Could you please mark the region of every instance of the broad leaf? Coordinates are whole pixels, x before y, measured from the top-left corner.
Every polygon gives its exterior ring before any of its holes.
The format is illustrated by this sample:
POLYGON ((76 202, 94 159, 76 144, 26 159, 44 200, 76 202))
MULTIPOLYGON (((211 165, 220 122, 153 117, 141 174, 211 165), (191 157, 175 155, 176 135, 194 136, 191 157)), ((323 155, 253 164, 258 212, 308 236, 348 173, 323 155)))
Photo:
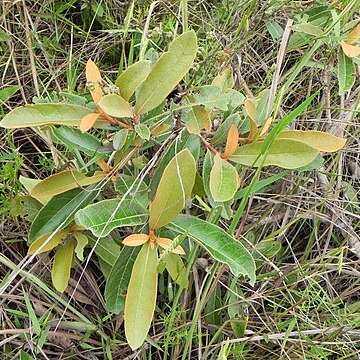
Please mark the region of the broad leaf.
POLYGON ((194 31, 188 31, 179 36, 170 44, 167 52, 161 55, 159 59, 144 82, 139 92, 135 107, 136 114, 142 114, 148 112, 161 104, 174 88, 186 74, 190 68, 195 58, 197 50, 197 39, 194 31))
POLYGON ((72 240, 68 241, 62 246, 58 249, 54 257, 52 269, 51 274, 52 278, 52 282, 56 290, 60 292, 64 292, 67 287, 70 276, 70 272, 73 260, 74 254, 75 242, 72 240))
POLYGON ((113 139, 113 146, 115 150, 121 150, 124 146, 126 142, 128 134, 128 129, 122 129, 118 131, 117 131, 113 139))
POLYGON ((217 75, 213 80, 211 84, 211 85, 218 86, 223 90, 229 89, 233 87, 235 83, 233 73, 231 66, 225 68, 224 71, 217 75))
POLYGON ((184 288, 187 288, 189 283, 186 271, 186 268, 180 256, 176 254, 172 253, 168 253, 164 258, 166 269, 168 272, 173 281, 179 285, 184 288))
POLYGON ((76 223, 88 229, 97 237, 106 237, 114 228, 128 226, 140 225, 146 222, 148 214, 144 209, 135 202, 127 199, 123 200, 117 199, 110 199, 108 200, 104 200, 88 206, 85 208, 77 212, 75 217, 76 223), (121 206, 118 205, 121 200, 121 206))
POLYGON ((28 250, 28 255, 32 255, 36 252, 38 254, 49 251, 56 247, 57 246, 62 243, 62 241, 66 238, 70 231, 66 230, 61 230, 55 233, 51 232, 45 234, 39 238, 31 244, 28 250))
POLYGON ((352 58, 358 57, 360 54, 360 47, 358 46, 352 45, 346 42, 342 41, 341 42, 341 46, 344 53, 347 57, 352 58))
POLYGON ((186 127, 189 133, 192 133, 200 135, 202 129, 210 130, 211 128, 211 120, 209 115, 207 111, 204 107, 200 106, 193 106, 189 111, 184 118, 184 121, 186 125, 186 127))
POLYGON ((99 113, 91 113, 86 115, 81 119, 80 124, 80 131, 83 133, 87 132, 89 130, 93 127, 100 115, 99 113))
POLYGON ((229 160, 243 165, 257 167, 262 165, 264 166, 275 165, 283 168, 294 169, 304 166, 310 163, 318 156, 319 152, 318 150, 302 142, 289 139, 276 139, 270 146, 266 154, 261 154, 261 149, 263 145, 263 142, 256 142, 239 147, 229 159, 229 160))
POLYGON ((176 155, 168 164, 164 171, 157 190, 154 200, 151 202, 149 212, 149 225, 151 229, 157 229, 171 222, 183 209, 186 201, 190 195, 195 182, 196 168, 196 164, 194 159, 189 150, 184 149, 176 155))
POLYGON ((17 85, 13 86, 8 86, 0 90, 0 102, 5 102, 19 90, 20 90, 21 87, 17 85))
POLYGON ((199 159, 201 148, 201 141, 199 136, 183 131, 179 137, 171 144, 163 155, 157 166, 153 175, 151 178, 150 187, 150 198, 153 198, 161 178, 166 167, 169 163, 174 157, 176 153, 184 149, 188 149, 194 157, 196 161, 199 159))
POLYGON ((220 125, 214 133, 213 138, 212 136, 211 144, 215 146, 223 144, 226 141, 229 130, 232 125, 235 125, 241 133, 249 131, 249 127, 248 122, 247 122, 241 117, 239 113, 234 113, 225 119, 220 125))
POLYGON ((224 90, 218 86, 210 85, 206 85, 199 88, 198 94, 194 95, 196 103, 200 105, 204 105, 206 109, 211 110, 215 108, 221 110, 225 111, 229 108, 233 109, 241 105, 244 100, 244 96, 239 92, 235 90, 231 89, 226 89, 224 90))
POLYGON ((129 103, 120 96, 116 94, 109 94, 104 96, 103 96, 98 105, 105 113, 111 116, 121 118, 132 118, 133 116, 133 112, 131 107, 129 103))
POLYGON ((220 208, 222 217, 228 220, 231 218, 233 212, 231 206, 233 202, 232 199, 226 202, 219 202, 214 200, 211 193, 210 188, 210 177, 211 171, 214 165, 214 158, 213 154, 209 151, 207 151, 203 163, 202 174, 203 180, 204 190, 207 196, 208 201, 213 208, 220 208))
POLYGON ((346 139, 338 137, 328 133, 320 131, 309 131, 293 130, 289 130, 278 133, 277 139, 290 139, 303 142, 312 147, 322 152, 335 152, 343 148, 346 143, 346 139))
POLYGON ((235 276, 239 276, 241 274, 249 277, 251 286, 255 283, 255 263, 250 253, 240 241, 235 239, 232 237, 219 227, 193 216, 187 215, 179 215, 172 223, 167 226, 170 229, 182 234, 187 233, 190 238, 200 243, 212 256, 216 260, 229 265, 230 269, 235 276))
POLYGON ((157 268, 157 249, 151 250, 149 244, 144 244, 137 257, 133 267, 126 297, 124 314, 125 326, 125 332, 128 343, 133 350, 138 348, 143 344, 148 332, 154 315, 157 291, 157 283, 158 279, 157 268))
POLYGON ((100 72, 98 68, 94 62, 90 59, 87 61, 86 68, 86 76, 87 82, 91 83, 89 87, 90 87, 90 91, 94 102, 95 102, 96 105, 100 100, 103 94, 103 92, 100 84, 102 80, 100 72))
POLYGON ((80 232, 75 232, 74 235, 76 242, 75 253, 77 258, 81 261, 85 260, 84 259, 84 255, 83 254, 84 250, 88 243, 88 237, 84 234, 80 232))
POLYGON ((14 109, 3 118, 0 123, 0 126, 6 128, 12 128, 33 127, 47 125, 63 125, 79 127, 81 119, 86 115, 92 113, 93 111, 87 108, 75 105, 57 103, 59 104, 39 103, 41 104, 28 105, 14 109))
POLYGON ((40 210, 31 226, 29 234, 29 242, 30 244, 43 235, 52 231, 66 227, 73 219, 73 216, 76 211, 86 206, 90 203, 97 197, 99 190, 95 190, 94 184, 85 189, 74 189, 62 194, 55 196, 40 210))
POLYGON ((145 80, 149 74, 151 70, 151 62, 148 60, 143 60, 137 62, 130 66, 117 78, 116 82, 116 86, 118 86, 121 96, 128 102, 132 96, 135 92, 145 80))
POLYGON ((98 172, 94 175, 90 177, 83 175, 80 171, 76 170, 66 170, 59 173, 52 175, 38 183, 32 190, 30 194, 33 197, 39 200, 57 195, 76 188, 85 186, 97 183, 104 179, 107 175, 102 172, 98 172))
POLYGON ((144 124, 137 124, 134 129, 135 129, 135 131, 139 136, 141 139, 145 140, 149 140, 151 136, 151 134, 149 128, 144 124))
POLYGON ((235 193, 240 185, 240 180, 239 176, 235 167, 225 160, 221 159, 217 154, 214 158, 214 164, 211 171, 210 176, 210 180, 209 185, 212 197, 215 201, 224 202, 229 200, 233 198, 235 193))
POLYGON ((104 277, 108 280, 112 269, 116 262, 121 252, 121 248, 119 244, 114 240, 110 238, 103 238, 97 239, 91 236, 88 236, 89 245, 95 248, 95 252, 98 258, 100 267, 104 277), (96 243, 96 248, 95 246, 96 243))
POLYGON ((52 128, 53 136, 57 142, 64 144, 71 150, 78 150, 89 156, 94 157, 98 157, 104 155, 97 152, 99 148, 102 144, 96 137, 90 134, 85 133, 81 133, 79 129, 62 126, 56 128, 54 127, 52 128))
POLYGON ((339 94, 340 96, 346 94, 344 93, 350 91, 355 81, 355 65, 354 63, 349 57, 345 56, 344 52, 340 50, 338 52, 338 63, 337 70, 339 89, 339 94))
POLYGON ((121 251, 119 256, 116 262, 113 266, 107 282, 105 288, 105 299, 108 310, 112 312, 117 314, 124 310, 125 302, 125 296, 127 288, 129 283, 134 262, 139 252, 139 247, 130 247, 124 246, 121 251))
POLYGON ((234 123, 230 128, 229 130, 225 148, 225 150, 222 156, 223 159, 226 159, 233 154, 233 152, 237 149, 238 145, 239 137, 239 132, 237 127, 234 123))

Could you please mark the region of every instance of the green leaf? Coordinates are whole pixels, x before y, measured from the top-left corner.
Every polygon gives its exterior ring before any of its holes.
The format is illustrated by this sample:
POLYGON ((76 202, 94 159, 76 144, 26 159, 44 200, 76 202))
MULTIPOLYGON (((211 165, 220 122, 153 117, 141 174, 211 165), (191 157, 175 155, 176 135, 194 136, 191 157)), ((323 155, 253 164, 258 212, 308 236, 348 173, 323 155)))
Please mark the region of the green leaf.
POLYGON ((226 68, 214 78, 211 84, 211 85, 218 86, 223 90, 229 89, 233 88, 233 87, 235 83, 233 73, 231 66, 230 66, 226 68))
POLYGON ((100 267, 105 279, 109 279, 110 274, 112 269, 116 262, 120 254, 121 248, 119 244, 115 240, 108 238, 103 238, 97 239, 89 235, 88 237, 89 245, 95 248, 95 252, 98 258, 100 267))
POLYGON ((135 63, 128 67, 117 79, 115 83, 118 87, 120 91, 120 95, 128 102, 132 96, 135 92, 145 80, 149 74, 151 70, 151 61, 147 60, 143 60, 135 63))
POLYGON ((88 243, 88 238, 85 234, 78 232, 74 232, 74 236, 76 240, 76 244, 75 251, 76 257, 81 261, 85 260, 84 259, 83 252, 88 243))
POLYGON ((161 55, 140 89, 136 103, 135 110, 137 114, 142 114, 148 112, 161 104, 174 88, 186 74, 190 68, 195 58, 197 50, 197 39, 194 31, 188 31, 177 37, 170 45, 167 52, 161 55))
POLYGON ((139 348, 143 343, 146 337, 150 327, 155 309, 158 277, 157 270, 157 249, 151 249, 147 242, 142 247, 137 257, 133 267, 126 297, 124 314, 125 326, 125 332, 128 343, 133 350, 139 348))
POLYGON ((115 150, 121 150, 124 146, 126 142, 128 134, 128 129, 122 129, 118 131, 117 131, 113 139, 113 146, 115 150))
POLYGON ((79 187, 81 187, 97 183, 104 179, 107 175, 103 172, 99 172, 94 175, 90 177, 83 175, 80 171, 76 170, 66 170, 59 173, 52 175, 35 185, 30 194, 30 195, 38 200, 51 197, 79 187))
POLYGON ((206 109, 211 110, 215 108, 225 111, 229 108, 235 108, 241 105, 246 98, 241 93, 237 91, 232 89, 228 89, 222 90, 222 88, 218 86, 210 85, 206 85, 199 88, 198 94, 195 94, 195 100, 198 105, 204 105, 206 109))
POLYGON ((309 130, 308 131, 294 130, 290 130, 286 131, 283 131, 278 134, 277 139, 289 139, 306 143, 308 145, 322 152, 334 152, 339 150, 344 147, 346 143, 346 139, 338 137, 326 132, 309 130))
POLYGON ((279 240, 269 239, 265 239, 256 244, 255 249, 252 253, 253 253, 253 256, 255 259, 264 260, 262 256, 264 256, 267 258, 273 258, 281 249, 281 243, 279 240))
POLYGON ((231 206, 233 201, 231 200, 224 202, 218 202, 213 199, 210 189, 210 174, 213 167, 214 161, 214 157, 210 151, 207 151, 203 163, 202 173, 203 179, 204 189, 207 196, 208 201, 213 208, 220 208, 222 217, 228 220, 231 218, 233 212, 231 206))
POLYGON ((58 127, 53 127, 52 131, 54 139, 58 143, 66 145, 70 150, 78 150, 91 157, 101 157, 104 155, 98 152, 98 150, 102 145, 100 141, 94 136, 88 133, 82 133, 79 129, 63 126, 58 127))
POLYGON ((291 27, 293 31, 299 32, 319 37, 323 35, 323 30, 318 26, 314 25, 310 23, 301 23, 293 25, 291 27))
POLYGON ((235 167, 225 160, 221 159, 219 155, 215 155, 214 160, 214 164, 210 173, 210 180, 209 185, 212 197, 215 201, 224 202, 232 199, 240 184, 239 176, 235 167))
POLYGON ((339 87, 339 96, 343 95, 347 92, 350 91, 355 81, 355 65, 351 58, 347 57, 340 48, 338 51, 338 61, 337 72, 339 87))
POLYGON ((54 248, 63 242, 64 239, 68 236, 69 232, 68 230, 61 230, 55 233, 51 232, 47 233, 40 237, 31 244, 28 250, 28 255, 33 255, 36 251, 38 254, 52 250, 54 248))
POLYGON ((168 253, 164 258, 166 269, 168 272, 173 281, 179 285, 184 288, 188 287, 189 283, 186 271, 186 267, 185 267, 181 258, 180 255, 172 253, 168 253))
POLYGON ((10 36, 5 32, 6 31, 0 30, 0 42, 5 42, 9 40, 10 40, 10 36))
POLYGON ((93 185, 85 189, 74 189, 62 194, 55 196, 40 210, 31 226, 29 234, 29 242, 30 244, 43 235, 54 230, 59 230, 65 227, 73 220, 73 216, 76 211, 86 206, 90 203, 97 197, 99 190, 95 190, 93 185))
POLYGON ((261 154, 262 142, 256 142, 239 147, 229 159, 233 162, 248 166, 257 167, 261 165, 265 166, 274 165, 288 169, 297 169, 310 163, 318 156, 319 151, 308 145, 302 142, 288 139, 276 139, 270 146, 266 154, 261 154))
POLYGON ((130 279, 133 266, 137 256, 139 252, 139 247, 132 247, 124 246, 121 251, 119 256, 116 262, 113 266, 106 285, 105 290, 105 297, 106 303, 108 310, 112 312, 117 314, 124 310, 125 302, 125 296, 128 286, 130 279))
POLYGON ((283 29, 278 22, 277 22, 273 20, 268 20, 270 21, 265 21, 265 25, 267 29, 274 41, 281 39, 283 35, 284 30, 283 29))
POLYGON ((56 290, 60 292, 64 292, 67 287, 70 276, 70 272, 73 261, 74 253, 75 243, 72 239, 71 241, 67 241, 64 245, 59 248, 54 257, 52 269, 51 274, 52 278, 52 282, 56 290))
POLYGON ((198 242, 207 250, 214 259, 228 265, 235 276, 239 276, 241 274, 249 277, 251 286, 255 283, 255 263, 250 253, 240 241, 235 239, 232 237, 219 227, 193 216, 187 215, 179 215, 172 223, 167 226, 170 229, 179 233, 187 233, 189 237, 198 242))
POLYGON ((188 149, 184 149, 176 155, 169 163, 165 169, 159 184, 154 200, 151 202, 149 212, 149 225, 151 229, 157 229, 169 223, 181 212, 185 205, 185 203, 191 194, 192 189, 194 185, 196 172, 196 165, 195 160, 188 149))
POLYGON ((151 136, 151 133, 148 127, 144 124, 137 124, 139 125, 135 125, 135 131, 139 136, 141 139, 145 140, 149 140, 151 136))
POLYGON ((93 112, 93 111, 87 108, 75 105, 67 104, 54 104, 44 103, 42 104, 28 105, 14 109, 3 118, 0 123, 0 127, 15 129, 13 128, 33 127, 47 125, 63 125, 79 127, 80 126, 80 122, 83 117, 93 112))
POLYGON ((76 223, 88 229, 97 237, 106 237, 114 228, 128 226, 140 225, 146 222, 148 215, 146 210, 145 210, 135 202, 127 199, 123 200, 121 206, 118 207, 120 199, 111 199, 107 200, 104 200, 88 206, 77 212, 75 218, 76 223))
POLYGON ((129 103, 120 96, 116 94, 109 94, 102 97, 98 104, 101 109, 107 114, 114 117, 123 118, 132 118, 133 116, 133 112, 131 107, 129 103))
POLYGON ((196 161, 199 159, 201 147, 201 142, 200 137, 194 134, 190 134, 184 130, 179 136, 168 148, 160 160, 151 179, 150 186, 150 198, 153 198, 161 178, 166 167, 169 163, 174 157, 176 153, 184 149, 188 149, 194 157, 196 161))
POLYGON ((200 135, 202 129, 210 129, 211 127, 211 120, 209 115, 207 111, 204 107, 200 106, 193 106, 184 117, 183 121, 185 122, 188 132, 200 135))
POLYGON ((20 86, 16 85, 17 86, 8 86, 0 90, 0 102, 5 102, 12 96, 20 89, 20 86))

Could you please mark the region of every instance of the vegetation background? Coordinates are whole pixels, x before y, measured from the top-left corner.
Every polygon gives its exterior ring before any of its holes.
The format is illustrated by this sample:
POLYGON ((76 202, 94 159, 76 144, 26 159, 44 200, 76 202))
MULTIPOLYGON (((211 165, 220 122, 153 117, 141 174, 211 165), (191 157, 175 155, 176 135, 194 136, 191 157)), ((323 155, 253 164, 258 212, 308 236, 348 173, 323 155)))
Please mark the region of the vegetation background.
MULTIPOLYGON (((75 94, 86 95, 84 68, 88 57, 96 62, 106 79, 115 79, 119 71, 137 60, 144 30, 154 54, 163 51, 176 33, 182 33, 184 23, 196 31, 201 46, 188 80, 192 86, 207 84, 226 66, 230 65, 237 79, 235 87, 249 97, 272 85, 282 37, 288 19, 293 19, 295 25, 307 24, 307 32, 299 27, 290 40, 283 58, 279 84, 291 81, 279 107, 279 114, 286 114, 317 90, 322 90, 316 100, 292 126, 296 128, 323 130, 349 138, 346 148, 335 155, 327 156, 322 169, 297 173, 288 172, 275 182, 252 195, 237 233, 254 244, 266 239, 274 241, 275 251, 269 253, 266 261, 258 259, 258 277, 254 288, 227 272, 209 280, 212 261, 205 252, 194 262, 191 272, 189 289, 176 298, 176 289, 167 277, 160 277, 160 293, 149 341, 140 351, 132 352, 125 342, 121 316, 107 313, 103 297, 104 281, 97 257, 92 257, 71 304, 67 300, 82 269, 81 264, 73 270, 69 290, 61 297, 51 287, 48 255, 42 255, 16 278, 0 296, 0 359, 263 359, 360 359, 360 353, 360 239, 359 184, 360 172, 359 131, 359 62, 355 60, 356 78, 351 90, 339 94, 337 59, 339 44, 335 37, 318 43, 319 34, 309 34, 309 24, 323 28, 335 13, 341 14, 338 24, 342 33, 351 30, 359 16, 360 2, 352 0, 324 1, 245 0, 241 1, 156 1, 81 0, 9 1, 3 0, 0 5, 0 116, 21 105, 35 101, 63 99, 75 94)), ((45 137, 29 129, 7 131, 1 129, 0 204, 0 275, 3 283, 27 254, 26 238, 33 209, 22 196, 25 192, 18 179, 19 175, 43 179, 72 162, 71 155, 47 142, 45 137)), ((171 95, 176 102, 185 89, 180 87, 171 95)), ((268 176, 278 173, 278 169, 266 168, 263 173, 268 176)), ((248 182, 254 172, 248 170, 245 175, 248 182)))

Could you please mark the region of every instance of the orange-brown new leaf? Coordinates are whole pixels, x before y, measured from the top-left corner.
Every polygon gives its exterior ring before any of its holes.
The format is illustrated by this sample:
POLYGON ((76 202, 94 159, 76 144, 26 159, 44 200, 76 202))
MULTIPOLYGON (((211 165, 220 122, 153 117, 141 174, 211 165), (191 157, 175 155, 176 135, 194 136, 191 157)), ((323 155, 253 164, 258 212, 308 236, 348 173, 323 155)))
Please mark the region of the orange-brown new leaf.
POLYGON ((342 49, 344 53, 347 57, 352 58, 356 57, 360 55, 360 47, 352 45, 351 45, 348 43, 343 41, 339 42, 341 43, 342 49))
POLYGON ((259 135, 260 137, 265 135, 268 131, 271 125, 273 119, 271 118, 273 117, 269 117, 266 121, 259 135))
POLYGON ((89 114, 84 116, 81 120, 80 125, 80 129, 82 133, 86 132, 91 129, 100 115, 99 113, 91 113, 89 114))
POLYGON ((149 239, 149 235, 147 234, 132 234, 128 236, 121 242, 125 245, 128 246, 137 246, 142 245, 148 241, 149 239))
POLYGON ((86 68, 86 78, 87 82, 89 82, 93 83, 94 88, 90 91, 94 102, 97 104, 103 96, 103 92, 101 87, 100 84, 102 80, 100 72, 98 68, 94 62, 90 59, 87 61, 86 68))
MULTIPOLYGON (((167 238, 163 238, 159 237, 156 241, 159 246, 166 250, 172 245, 173 241, 167 238)), ((181 246, 178 246, 170 252, 180 255, 185 255, 185 251, 184 250, 181 246)))
POLYGON ((224 159, 226 159, 232 155, 238 147, 239 133, 237 126, 234 123, 230 128, 228 134, 224 153, 221 157, 224 159))
POLYGON ((353 44, 355 42, 359 39, 360 39, 360 22, 349 34, 347 37, 349 39, 346 42, 349 44, 353 44))

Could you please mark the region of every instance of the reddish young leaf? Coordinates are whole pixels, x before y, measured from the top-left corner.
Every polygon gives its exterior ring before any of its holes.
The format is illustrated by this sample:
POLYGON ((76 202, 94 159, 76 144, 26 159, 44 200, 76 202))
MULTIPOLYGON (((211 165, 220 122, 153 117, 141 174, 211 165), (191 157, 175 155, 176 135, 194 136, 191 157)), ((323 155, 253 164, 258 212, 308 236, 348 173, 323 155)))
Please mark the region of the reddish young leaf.
POLYGON ((356 57, 360 55, 360 47, 352 45, 351 45, 348 43, 343 41, 339 42, 341 43, 342 49, 344 53, 347 57, 352 58, 356 57))
POLYGON ((223 159, 226 159, 232 155, 238 147, 239 133, 237 126, 233 124, 230 128, 228 134, 225 150, 222 156, 223 159))
POLYGON ((137 246, 142 245, 148 241, 149 239, 149 235, 147 234, 132 234, 128 236, 121 242, 125 245, 128 246, 137 246))
POLYGON ((84 116, 81 120, 80 125, 80 129, 82 133, 86 132, 92 128, 92 127, 96 122, 100 115, 99 113, 91 113, 89 114, 84 116))
POLYGON ((93 83, 93 89, 90 90, 93 100, 96 104, 99 102, 103 94, 102 87, 101 89, 100 83, 102 80, 100 72, 98 68, 94 62, 90 59, 87 61, 86 68, 86 76, 87 82, 93 83))
MULTIPOLYGON (((156 241, 159 246, 166 250, 170 247, 172 246, 173 241, 167 238, 163 238, 159 237, 156 241)), ((171 250, 172 253, 181 255, 185 255, 185 251, 184 250, 181 246, 177 246, 175 249, 171 250)))
POLYGON ((349 34, 347 37, 349 39, 346 42, 349 44, 353 44, 355 42, 359 39, 360 39, 360 22, 349 34))

